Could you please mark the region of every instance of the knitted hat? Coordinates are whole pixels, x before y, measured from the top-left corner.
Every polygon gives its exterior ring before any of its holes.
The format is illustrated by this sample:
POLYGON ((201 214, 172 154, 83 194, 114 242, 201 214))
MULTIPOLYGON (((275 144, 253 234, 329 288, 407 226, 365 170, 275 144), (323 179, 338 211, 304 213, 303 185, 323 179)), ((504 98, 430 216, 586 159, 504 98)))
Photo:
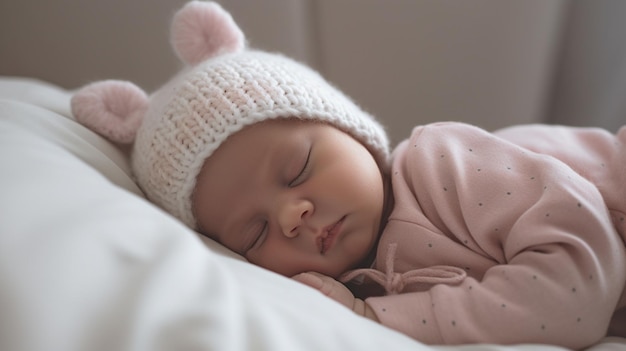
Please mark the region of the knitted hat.
POLYGON ((93 83, 82 88, 72 98, 72 112, 79 122, 115 142, 133 145, 131 163, 136 181, 149 199, 195 230, 196 224, 192 209, 192 196, 198 175, 206 159, 232 134, 251 124, 276 118, 293 118, 327 123, 351 135, 370 151, 382 169, 386 169, 389 155, 387 135, 375 119, 355 105, 350 99, 323 79, 318 73, 303 65, 281 55, 246 49, 244 35, 228 14, 218 4, 210 2, 191 1, 175 14, 172 25, 172 44, 179 58, 188 65, 185 69, 148 97, 144 91, 131 82, 110 80, 93 83))

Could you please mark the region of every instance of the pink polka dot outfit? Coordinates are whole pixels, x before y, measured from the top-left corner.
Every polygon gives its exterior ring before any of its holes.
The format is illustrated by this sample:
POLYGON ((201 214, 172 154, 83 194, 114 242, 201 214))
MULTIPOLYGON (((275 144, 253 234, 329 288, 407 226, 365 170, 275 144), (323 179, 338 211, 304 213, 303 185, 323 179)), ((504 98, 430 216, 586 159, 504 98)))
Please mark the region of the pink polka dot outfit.
POLYGON ((574 348, 586 347, 609 333, 626 336, 626 247, 626 128, 616 135, 597 129, 582 129, 534 125, 510 128, 491 134, 475 127, 458 123, 439 123, 415 128, 409 139, 401 143, 394 152, 391 176, 395 204, 379 242, 374 268, 355 271, 349 278, 364 275, 386 287, 387 295, 366 298, 382 323, 424 342, 434 344, 491 343, 548 343, 574 348))

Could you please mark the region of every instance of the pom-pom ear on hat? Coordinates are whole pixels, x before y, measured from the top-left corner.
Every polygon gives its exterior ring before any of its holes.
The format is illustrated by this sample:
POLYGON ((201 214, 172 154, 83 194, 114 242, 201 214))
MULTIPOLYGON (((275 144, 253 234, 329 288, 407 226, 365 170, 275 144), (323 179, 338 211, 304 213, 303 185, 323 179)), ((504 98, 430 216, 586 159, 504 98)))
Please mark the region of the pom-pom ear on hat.
POLYGON ((112 141, 124 144, 129 144, 133 142, 148 106, 148 97, 144 91, 132 83, 124 81, 107 80, 90 84, 82 88, 72 96, 71 103, 72 113, 78 122, 112 141))
POLYGON ((188 64, 193 65, 215 56, 227 53, 233 53, 243 50, 245 46, 245 36, 241 30, 234 21, 231 15, 218 4, 213 2, 191 1, 176 13, 173 20, 171 30, 171 43, 180 59, 188 64))

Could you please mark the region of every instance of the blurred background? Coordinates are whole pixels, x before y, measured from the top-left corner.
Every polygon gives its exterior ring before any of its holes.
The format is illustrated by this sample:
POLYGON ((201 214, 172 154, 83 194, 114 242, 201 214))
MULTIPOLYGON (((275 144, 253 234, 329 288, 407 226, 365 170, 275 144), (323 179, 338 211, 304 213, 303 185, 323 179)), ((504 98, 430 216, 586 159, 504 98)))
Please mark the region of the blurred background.
MULTIPOLYGON (((513 124, 538 122, 606 127, 614 132, 626 119, 626 1, 619 0, 228 0, 220 0, 246 34, 251 47, 284 53, 312 66, 369 112, 377 116, 387 128, 393 144, 408 136, 413 126, 435 121, 452 120, 468 122, 492 130, 513 124)), ((169 25, 172 15, 187 0, 43 0, 13 1, 3 0, 0 4, 0 75, 34 77, 72 90, 91 81, 111 78, 130 80, 149 91, 156 89, 182 67, 169 46, 169 25)))

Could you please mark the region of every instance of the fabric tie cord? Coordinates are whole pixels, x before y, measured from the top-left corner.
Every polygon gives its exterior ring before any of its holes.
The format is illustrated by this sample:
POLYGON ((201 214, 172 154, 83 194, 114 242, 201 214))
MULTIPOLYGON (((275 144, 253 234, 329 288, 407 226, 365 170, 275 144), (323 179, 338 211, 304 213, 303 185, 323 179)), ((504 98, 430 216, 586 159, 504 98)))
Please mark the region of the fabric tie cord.
POLYGON ((344 283, 352 280, 361 275, 366 276, 385 288, 387 295, 397 294, 403 291, 406 285, 421 283, 422 284, 457 284, 463 281, 466 276, 466 272, 462 269, 454 266, 438 265, 425 268, 410 270, 403 273, 394 272, 394 265, 397 247, 397 243, 389 244, 386 260, 386 272, 384 273, 378 270, 371 268, 356 269, 341 276, 340 279, 344 283))

